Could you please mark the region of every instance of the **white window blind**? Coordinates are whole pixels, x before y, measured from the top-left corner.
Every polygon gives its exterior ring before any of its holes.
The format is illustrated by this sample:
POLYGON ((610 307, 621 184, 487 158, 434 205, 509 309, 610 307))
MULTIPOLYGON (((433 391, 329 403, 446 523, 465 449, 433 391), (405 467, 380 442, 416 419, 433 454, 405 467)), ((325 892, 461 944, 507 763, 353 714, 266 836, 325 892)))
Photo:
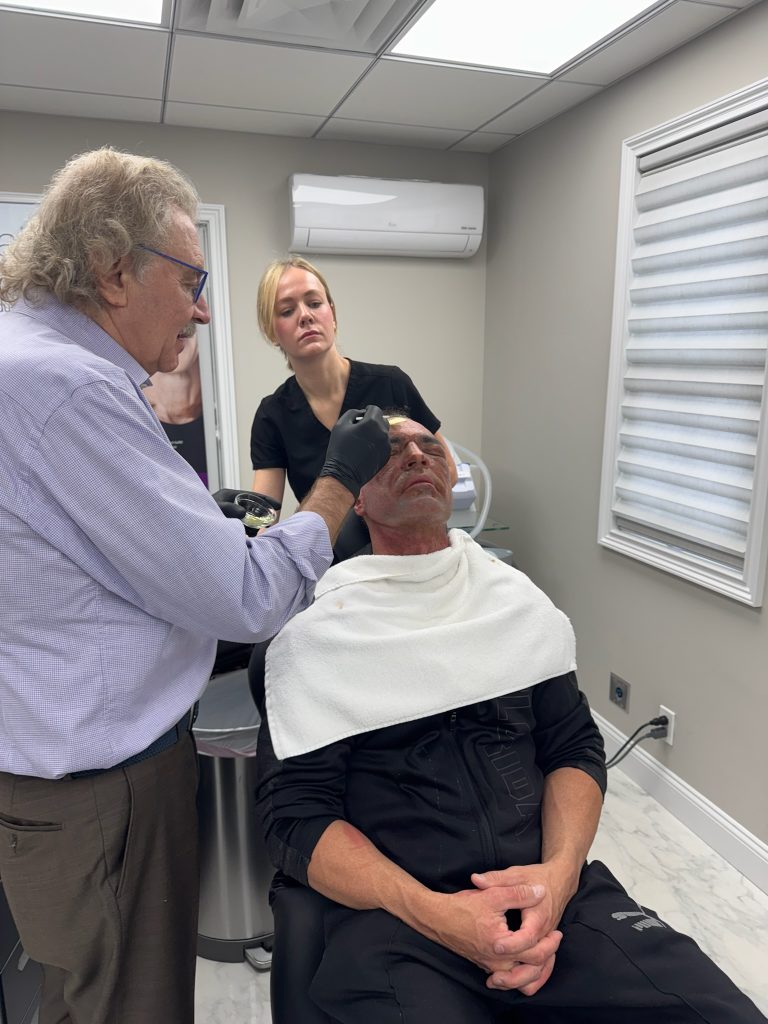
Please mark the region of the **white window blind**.
POLYGON ((747 113, 720 108, 712 123, 685 136, 685 123, 675 123, 666 147, 662 131, 630 141, 625 157, 619 236, 611 373, 608 400, 599 539, 602 544, 752 605, 761 604, 765 570, 766 451, 766 359, 768 336, 768 89, 763 83, 765 107, 760 110, 753 86, 747 113))

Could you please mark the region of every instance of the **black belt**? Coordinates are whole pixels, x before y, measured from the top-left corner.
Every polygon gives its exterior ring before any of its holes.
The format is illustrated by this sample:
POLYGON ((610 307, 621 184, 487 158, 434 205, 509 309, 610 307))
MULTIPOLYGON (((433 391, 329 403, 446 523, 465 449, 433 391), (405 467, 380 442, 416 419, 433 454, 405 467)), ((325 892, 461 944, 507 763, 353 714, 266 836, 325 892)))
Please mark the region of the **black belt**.
POLYGON ((93 776, 139 763, 168 749, 191 730, 197 716, 198 706, 197 701, 190 710, 186 712, 182 719, 140 752, 109 768, 97 768, 69 773, 68 778, 75 779, 93 776))

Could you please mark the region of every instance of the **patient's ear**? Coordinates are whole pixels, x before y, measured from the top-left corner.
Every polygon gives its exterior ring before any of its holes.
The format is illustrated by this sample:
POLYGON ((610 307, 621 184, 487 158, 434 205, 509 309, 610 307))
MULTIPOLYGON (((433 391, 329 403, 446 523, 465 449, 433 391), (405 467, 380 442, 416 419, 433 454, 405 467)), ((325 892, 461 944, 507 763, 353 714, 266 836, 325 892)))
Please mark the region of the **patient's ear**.
POLYGON ((365 505, 362 493, 362 491, 358 496, 353 506, 354 511, 358 516, 362 518, 365 513, 365 505))

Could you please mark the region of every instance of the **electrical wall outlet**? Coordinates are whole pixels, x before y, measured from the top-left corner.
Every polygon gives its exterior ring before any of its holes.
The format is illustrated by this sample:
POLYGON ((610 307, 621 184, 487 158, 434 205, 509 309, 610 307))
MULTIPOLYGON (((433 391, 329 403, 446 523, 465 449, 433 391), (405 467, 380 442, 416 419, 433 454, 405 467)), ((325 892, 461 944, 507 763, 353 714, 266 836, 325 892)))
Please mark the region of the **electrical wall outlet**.
POLYGON ((628 711, 629 707, 630 687, 629 683, 614 673, 610 673, 610 687, 609 694, 610 700, 623 710, 628 711))
POLYGON ((675 722, 676 716, 675 712, 660 704, 658 714, 667 716, 668 720, 667 729, 667 734, 664 738, 664 742, 671 746, 673 745, 675 722))

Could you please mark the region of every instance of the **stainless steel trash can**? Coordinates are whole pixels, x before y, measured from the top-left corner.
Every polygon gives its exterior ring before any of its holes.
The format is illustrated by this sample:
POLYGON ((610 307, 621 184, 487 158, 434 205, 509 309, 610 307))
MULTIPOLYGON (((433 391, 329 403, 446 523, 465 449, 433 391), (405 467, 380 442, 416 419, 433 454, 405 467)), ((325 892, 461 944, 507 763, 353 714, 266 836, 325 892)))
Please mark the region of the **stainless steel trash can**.
POLYGON ((268 892, 273 872, 257 820, 254 799, 256 780, 256 748, 260 717, 251 697, 246 669, 213 677, 200 702, 198 716, 193 729, 197 743, 200 774, 198 802, 201 873, 197 952, 203 958, 225 962, 235 962, 247 959, 255 968, 267 969, 271 962, 272 915, 268 903, 268 892))

